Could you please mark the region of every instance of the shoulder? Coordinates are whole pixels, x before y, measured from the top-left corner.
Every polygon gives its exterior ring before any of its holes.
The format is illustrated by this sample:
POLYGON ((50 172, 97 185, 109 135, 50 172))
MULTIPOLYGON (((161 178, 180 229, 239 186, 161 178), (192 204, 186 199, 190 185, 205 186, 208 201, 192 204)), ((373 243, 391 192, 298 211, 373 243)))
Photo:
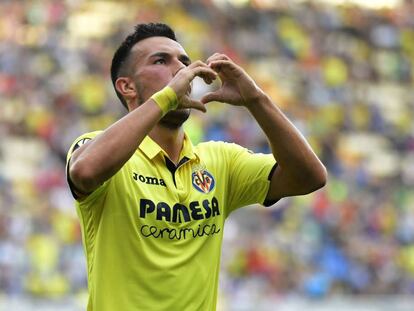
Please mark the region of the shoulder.
POLYGON ((205 142, 202 142, 195 146, 195 148, 199 151, 210 151, 208 150, 217 151, 230 152, 234 151, 235 152, 247 150, 247 149, 235 143, 231 143, 222 141, 209 141, 205 142))
POLYGON ((234 161, 241 157, 245 156, 249 156, 255 154, 252 151, 235 143, 231 143, 222 141, 210 141, 206 142, 199 143, 195 148, 198 155, 205 156, 209 156, 215 158, 219 158, 223 160, 226 160, 230 162, 234 161))
POLYGON ((74 143, 78 143, 82 141, 86 141, 85 142, 94 138, 104 131, 100 130, 98 131, 94 131, 86 133, 83 134, 77 137, 74 141, 74 143))
POLYGON ((96 131, 85 133, 76 138, 71 145, 68 152, 68 157, 70 157, 70 156, 73 152, 84 144, 91 140, 104 131, 99 130, 101 131, 96 131))

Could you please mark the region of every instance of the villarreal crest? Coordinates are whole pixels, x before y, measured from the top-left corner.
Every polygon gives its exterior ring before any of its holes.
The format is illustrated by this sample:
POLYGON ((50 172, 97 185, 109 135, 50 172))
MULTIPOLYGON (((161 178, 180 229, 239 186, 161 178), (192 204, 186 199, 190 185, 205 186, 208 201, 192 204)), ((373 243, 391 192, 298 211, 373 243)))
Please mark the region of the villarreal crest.
POLYGON ((215 183, 214 177, 206 170, 204 169, 197 169, 193 171, 192 176, 192 183, 194 188, 199 191, 203 193, 208 193, 214 189, 215 183))

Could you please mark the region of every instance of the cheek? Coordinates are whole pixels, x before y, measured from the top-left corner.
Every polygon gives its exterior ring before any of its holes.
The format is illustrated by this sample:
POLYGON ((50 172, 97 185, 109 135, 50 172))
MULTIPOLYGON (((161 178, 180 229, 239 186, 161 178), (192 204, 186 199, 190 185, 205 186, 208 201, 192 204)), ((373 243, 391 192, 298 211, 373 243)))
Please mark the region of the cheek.
POLYGON ((148 98, 168 84, 172 78, 172 74, 166 67, 162 66, 155 66, 149 67, 143 69, 139 72, 136 75, 135 81, 138 87, 139 97, 141 101, 146 101, 148 98))
POLYGON ((154 87, 154 88, 158 89, 164 86, 169 83, 169 82, 172 78, 170 71, 166 68, 162 66, 155 66, 157 67, 148 68, 144 70, 140 73, 139 79, 142 84, 150 88, 154 87))

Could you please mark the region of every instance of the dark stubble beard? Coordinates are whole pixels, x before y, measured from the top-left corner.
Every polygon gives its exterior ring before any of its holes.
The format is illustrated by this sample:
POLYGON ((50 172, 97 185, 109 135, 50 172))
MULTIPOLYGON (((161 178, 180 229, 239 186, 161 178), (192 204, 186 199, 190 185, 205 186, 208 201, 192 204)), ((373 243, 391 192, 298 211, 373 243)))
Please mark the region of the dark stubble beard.
POLYGON ((189 118, 190 114, 190 109, 180 109, 176 110, 173 110, 168 112, 159 122, 160 125, 166 128, 173 130, 180 128, 185 121, 189 118))

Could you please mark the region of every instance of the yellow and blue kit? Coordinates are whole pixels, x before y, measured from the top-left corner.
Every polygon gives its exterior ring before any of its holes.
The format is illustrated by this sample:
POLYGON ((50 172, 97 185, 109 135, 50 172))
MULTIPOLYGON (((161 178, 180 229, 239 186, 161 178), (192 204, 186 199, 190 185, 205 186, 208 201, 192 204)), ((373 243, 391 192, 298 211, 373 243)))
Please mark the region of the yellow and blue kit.
MULTIPOLYGON (((216 310, 217 293, 222 239, 225 220, 231 212, 240 207, 256 203, 263 203, 269 190, 270 178, 276 162, 272 155, 253 153, 235 144, 222 142, 206 142, 193 146, 186 135, 178 164, 173 164, 160 146, 147 136, 133 155, 118 172, 87 197, 75 202, 81 225, 84 248, 87 260, 89 297, 88 311, 135 311, 140 310, 151 311, 194 310, 211 311, 216 310)), ((85 134, 76 139, 69 151, 67 158, 68 163, 72 153, 78 146, 99 135, 99 131, 85 134)))

